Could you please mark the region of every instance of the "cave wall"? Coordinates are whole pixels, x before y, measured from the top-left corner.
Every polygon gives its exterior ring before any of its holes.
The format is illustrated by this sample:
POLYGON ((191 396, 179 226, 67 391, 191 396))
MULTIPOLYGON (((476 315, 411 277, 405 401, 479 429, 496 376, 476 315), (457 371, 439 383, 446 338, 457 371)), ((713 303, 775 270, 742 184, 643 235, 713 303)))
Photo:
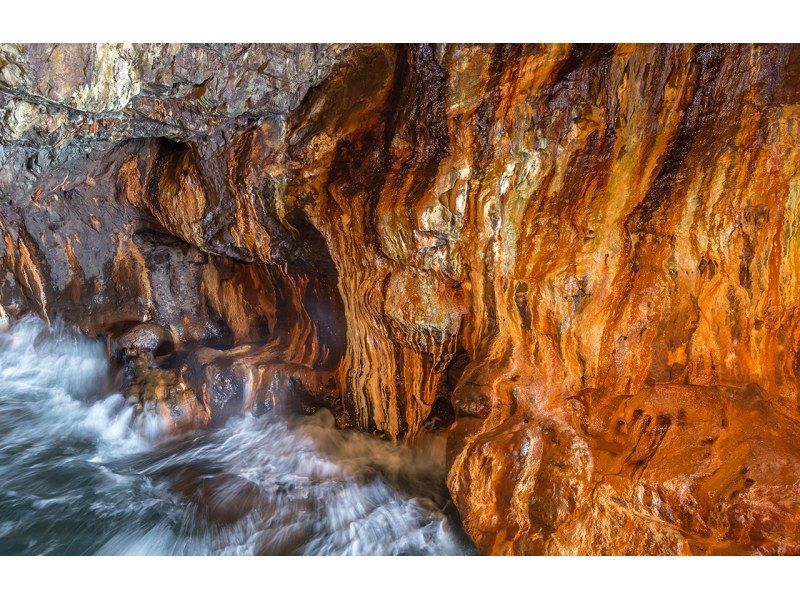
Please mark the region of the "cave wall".
POLYGON ((146 321, 168 332, 175 357, 138 365, 137 388, 206 424, 228 408, 294 402, 331 407, 340 423, 396 438, 414 438, 433 414, 451 411, 448 433, 449 487, 468 531, 482 552, 540 554, 800 553, 798 417, 798 274, 800 49, 790 45, 190 45, 0 46, 0 257, 5 271, 0 296, 4 311, 59 315, 89 331, 115 337, 146 321))

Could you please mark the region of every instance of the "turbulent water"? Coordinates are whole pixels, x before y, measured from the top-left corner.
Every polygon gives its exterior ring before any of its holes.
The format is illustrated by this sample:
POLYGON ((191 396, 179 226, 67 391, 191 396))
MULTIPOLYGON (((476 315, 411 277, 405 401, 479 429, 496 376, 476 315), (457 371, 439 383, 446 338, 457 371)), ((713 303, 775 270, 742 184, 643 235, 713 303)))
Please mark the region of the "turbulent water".
POLYGON ((134 409, 116 389, 103 344, 78 336, 58 323, 51 329, 40 320, 28 316, 0 334, 0 554, 463 554, 472 551, 448 501, 440 446, 432 444, 416 449, 393 445, 356 432, 337 430, 328 411, 292 421, 273 416, 233 418, 220 428, 176 438, 165 438, 158 417, 147 413, 134 417, 134 409))

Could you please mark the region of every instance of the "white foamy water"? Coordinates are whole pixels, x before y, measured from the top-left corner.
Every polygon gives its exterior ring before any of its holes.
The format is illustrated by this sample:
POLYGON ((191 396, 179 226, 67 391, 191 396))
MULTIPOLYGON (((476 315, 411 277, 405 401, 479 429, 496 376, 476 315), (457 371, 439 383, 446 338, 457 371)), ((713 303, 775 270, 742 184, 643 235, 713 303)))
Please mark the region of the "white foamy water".
POLYGON ((167 439, 155 414, 136 415, 119 392, 101 342, 80 337, 59 323, 51 330, 39 319, 28 316, 0 334, 0 554, 465 554, 471 550, 450 506, 444 482, 443 447, 433 443, 415 449, 393 445, 356 432, 335 429, 332 416, 325 410, 312 417, 287 420, 271 415, 234 417, 220 428, 167 439))

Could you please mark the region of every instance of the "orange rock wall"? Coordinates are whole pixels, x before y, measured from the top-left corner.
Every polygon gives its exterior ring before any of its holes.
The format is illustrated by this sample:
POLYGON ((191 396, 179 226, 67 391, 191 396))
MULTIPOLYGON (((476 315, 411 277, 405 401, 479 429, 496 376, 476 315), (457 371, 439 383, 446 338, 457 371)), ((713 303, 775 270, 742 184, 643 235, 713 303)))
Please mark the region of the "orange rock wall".
MULTIPOLYGON (((774 45, 515 45, 365 46, 328 50, 325 74, 281 112, 210 114, 198 99, 220 88, 215 78, 172 102, 184 132, 118 144, 106 171, 114 186, 108 200, 129 210, 114 243, 135 243, 133 230, 151 230, 177 238, 203 255, 198 287, 204 307, 194 319, 219 319, 236 344, 256 347, 233 355, 247 379, 263 379, 265 359, 332 375, 338 422, 395 438, 414 438, 434 413, 449 410, 456 420, 448 432, 451 491, 469 533, 483 553, 559 554, 800 553, 800 450, 797 446, 800 242, 800 48, 774 45)), ((48 291, 19 225, 6 218, 6 261, 32 306, 47 314, 48 291)), ((114 279, 141 280, 150 267, 129 247, 111 271, 114 279)), ((127 116, 167 122, 164 105, 133 99, 138 111, 127 116)), ((135 316, 169 323, 173 312, 154 307, 135 316)), ((209 338, 187 324, 175 333, 192 343, 209 338)), ((134 300, 154 302, 132 282, 134 300)), ((118 132, 120 120, 94 124, 118 132)))

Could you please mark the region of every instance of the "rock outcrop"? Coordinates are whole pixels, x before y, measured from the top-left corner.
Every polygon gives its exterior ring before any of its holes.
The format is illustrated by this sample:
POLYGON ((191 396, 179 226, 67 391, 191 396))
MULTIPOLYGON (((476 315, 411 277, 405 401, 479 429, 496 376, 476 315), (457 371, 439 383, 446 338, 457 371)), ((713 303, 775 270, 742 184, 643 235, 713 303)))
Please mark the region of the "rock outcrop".
POLYGON ((207 425, 240 410, 331 408, 339 423, 395 438, 412 438, 424 428, 446 427, 450 489, 466 528, 481 552, 501 554, 649 554, 800 553, 800 394, 800 47, 770 45, 485 46, 10 45, 0 47, 0 317, 29 311, 74 322, 90 334, 103 334, 126 369, 131 398, 163 410, 178 427, 207 425))

